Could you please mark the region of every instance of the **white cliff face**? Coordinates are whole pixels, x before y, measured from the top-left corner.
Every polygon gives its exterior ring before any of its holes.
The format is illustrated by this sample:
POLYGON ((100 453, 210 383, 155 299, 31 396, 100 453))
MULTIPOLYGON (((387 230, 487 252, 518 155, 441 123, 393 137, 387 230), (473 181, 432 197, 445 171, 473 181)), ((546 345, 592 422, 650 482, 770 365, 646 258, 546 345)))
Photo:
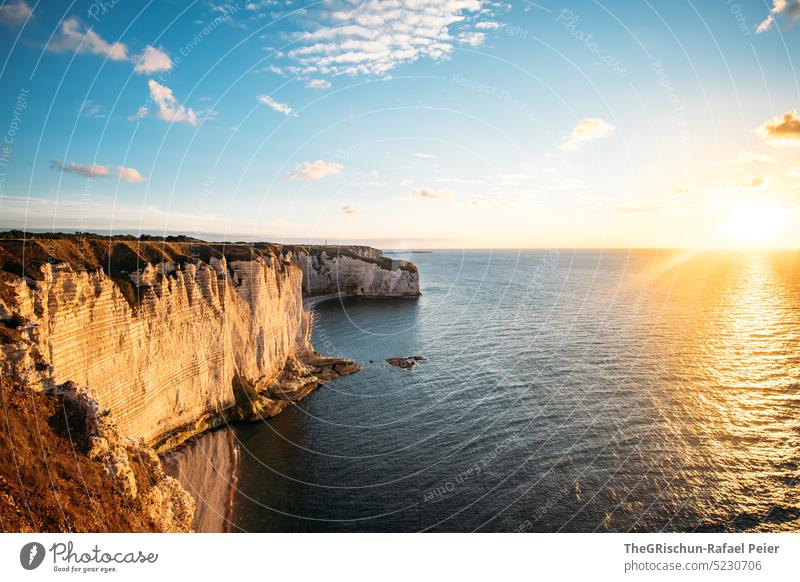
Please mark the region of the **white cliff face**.
POLYGON ((27 349, 17 349, 16 360, 31 360, 56 383, 71 382, 91 389, 101 408, 111 410, 121 433, 155 446, 169 445, 215 424, 215 415, 235 404, 234 381, 253 386, 265 385, 278 376, 289 357, 306 348, 307 318, 302 306, 300 270, 275 258, 232 262, 229 269, 223 260, 211 259, 211 263, 149 266, 131 276, 143 294, 140 305, 133 310, 116 284, 101 271, 76 272, 66 265, 44 265, 44 277, 33 286, 16 283, 12 309, 26 321, 27 349))
MULTIPOLYGON (((0 319, 16 319, 19 341, 4 341, 0 347, 0 363, 12 366, 16 377, 28 385, 41 387, 72 382, 93 392, 101 409, 112 412, 121 433, 163 451, 189 437, 231 419, 247 419, 247 412, 226 417, 243 395, 249 398, 271 385, 294 358, 309 351, 310 315, 303 310, 302 291, 309 295, 340 293, 371 297, 415 297, 420 294, 418 272, 410 262, 385 260, 379 250, 366 247, 344 248, 337 256, 315 247, 313 254, 287 248, 284 256, 269 253, 227 263, 222 259, 151 263, 126 276, 136 285, 138 301, 125 295, 122 287, 102 270, 80 270, 66 263, 44 262, 34 280, 0 271, 0 319)), ((276 413, 287 403, 268 400, 260 407, 276 413)), ((295 396, 280 393, 287 401, 295 396)))
MULTIPOLYGON (((148 243, 144 251, 166 260, 149 262, 134 253, 136 245, 121 245, 122 255, 115 265, 112 245, 104 241, 78 247, 69 238, 50 255, 46 245, 34 246, 38 259, 22 269, 26 277, 13 274, 20 271, 14 246, 0 247, 0 260, 12 268, 0 270, 0 372, 26 388, 55 391, 83 411, 88 458, 101 464, 124 498, 137 501, 143 514, 162 531, 185 531, 194 528, 219 530, 221 523, 209 521, 210 511, 200 511, 195 518, 195 502, 183 487, 198 495, 213 492, 223 506, 229 489, 203 483, 211 477, 200 455, 187 455, 178 474, 184 484, 166 474, 155 452, 168 450, 190 437, 228 421, 259 419, 274 415, 333 378, 358 371, 361 367, 348 359, 319 357, 309 345, 311 315, 303 310, 303 294, 344 293, 367 296, 414 297, 419 294, 418 273, 411 263, 384 260, 379 250, 356 246, 333 258, 326 253, 278 252, 275 245, 229 249, 232 256, 249 258, 225 262, 218 247, 197 245, 200 251, 210 251, 207 263, 186 252, 193 250, 172 245, 169 256, 185 258, 170 262, 158 243, 148 243), (123 266, 130 264, 144 267, 126 275, 123 266), (83 255, 92 259, 92 268, 82 263, 83 255), (116 279, 110 278, 103 269, 110 269, 116 279)), ((216 460, 235 458, 231 448, 215 447, 216 460)))
POLYGON ((328 253, 326 250, 319 253, 307 253, 297 250, 295 259, 303 271, 303 290, 307 295, 343 294, 368 297, 415 297, 419 295, 419 276, 415 267, 406 261, 384 259, 379 251, 372 249, 373 253, 360 255, 372 260, 365 260, 345 254, 328 253))

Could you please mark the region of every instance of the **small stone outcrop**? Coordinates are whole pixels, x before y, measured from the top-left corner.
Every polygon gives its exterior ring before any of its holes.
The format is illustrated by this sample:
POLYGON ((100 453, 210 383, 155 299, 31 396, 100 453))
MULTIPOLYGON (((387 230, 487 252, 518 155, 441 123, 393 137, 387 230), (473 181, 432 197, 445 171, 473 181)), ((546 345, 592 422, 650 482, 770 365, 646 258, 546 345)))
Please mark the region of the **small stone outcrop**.
POLYGON ((411 369, 416 367, 417 362, 424 361, 428 361, 427 357, 419 355, 413 355, 415 356, 399 357, 395 357, 389 358, 385 361, 391 365, 403 369, 411 369))

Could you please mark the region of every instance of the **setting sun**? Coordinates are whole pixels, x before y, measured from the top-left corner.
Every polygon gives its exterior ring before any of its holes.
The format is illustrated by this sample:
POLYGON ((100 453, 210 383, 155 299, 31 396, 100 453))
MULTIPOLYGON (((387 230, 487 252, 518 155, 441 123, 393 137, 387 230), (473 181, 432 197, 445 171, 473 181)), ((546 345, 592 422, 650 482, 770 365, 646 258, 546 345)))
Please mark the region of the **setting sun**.
POLYGON ((727 225, 727 229, 736 243, 751 245, 762 245, 775 242, 785 227, 787 220, 787 214, 785 208, 777 204, 766 204, 755 202, 749 202, 738 205, 733 211, 727 225))

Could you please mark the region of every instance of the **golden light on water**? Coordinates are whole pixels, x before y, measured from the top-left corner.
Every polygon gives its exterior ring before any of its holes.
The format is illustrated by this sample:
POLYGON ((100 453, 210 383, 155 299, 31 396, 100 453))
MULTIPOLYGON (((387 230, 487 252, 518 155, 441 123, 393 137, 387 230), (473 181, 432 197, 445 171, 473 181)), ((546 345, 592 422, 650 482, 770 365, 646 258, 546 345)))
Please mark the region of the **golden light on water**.
MULTIPOLYGON (((781 253, 760 252, 728 256, 731 262, 710 260, 688 277, 686 283, 698 285, 711 274, 719 287, 699 296, 694 318, 698 326, 685 334, 691 341, 684 345, 680 360, 681 373, 694 381, 684 383, 679 396, 683 413, 679 423, 686 442, 681 449, 683 470, 704 465, 715 467, 714 471, 695 474, 689 469, 686 474, 703 493, 695 496, 693 501, 704 515, 728 522, 735 528, 770 530, 795 529, 800 519, 800 499, 797 492, 799 446, 797 436, 797 420, 792 412, 798 404, 797 379, 800 374, 800 363, 794 351, 800 338, 798 316, 794 301, 796 282, 792 281, 790 260, 781 253)), ((759 224, 756 230, 770 228, 781 218, 778 214, 767 211, 746 224, 759 224)))

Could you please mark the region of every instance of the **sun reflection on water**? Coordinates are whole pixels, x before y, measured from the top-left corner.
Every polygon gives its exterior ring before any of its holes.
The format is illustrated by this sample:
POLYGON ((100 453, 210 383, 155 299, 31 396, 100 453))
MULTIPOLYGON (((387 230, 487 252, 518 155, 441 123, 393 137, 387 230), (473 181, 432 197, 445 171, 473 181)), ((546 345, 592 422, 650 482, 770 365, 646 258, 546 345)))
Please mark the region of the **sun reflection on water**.
POLYGON ((677 424, 682 435, 680 451, 682 472, 692 490, 692 503, 698 513, 714 523, 728 523, 730 528, 763 530, 796 529, 800 523, 800 498, 798 494, 798 408, 800 368, 798 353, 798 331, 797 282, 790 279, 785 257, 779 254, 745 254, 737 257, 710 257, 681 266, 680 285, 701 285, 713 280, 711 287, 698 288, 698 301, 691 307, 695 326, 681 333, 690 340, 673 355, 686 368, 679 377, 697 380, 683 382, 676 397, 682 417, 662 407, 669 421, 677 424))

